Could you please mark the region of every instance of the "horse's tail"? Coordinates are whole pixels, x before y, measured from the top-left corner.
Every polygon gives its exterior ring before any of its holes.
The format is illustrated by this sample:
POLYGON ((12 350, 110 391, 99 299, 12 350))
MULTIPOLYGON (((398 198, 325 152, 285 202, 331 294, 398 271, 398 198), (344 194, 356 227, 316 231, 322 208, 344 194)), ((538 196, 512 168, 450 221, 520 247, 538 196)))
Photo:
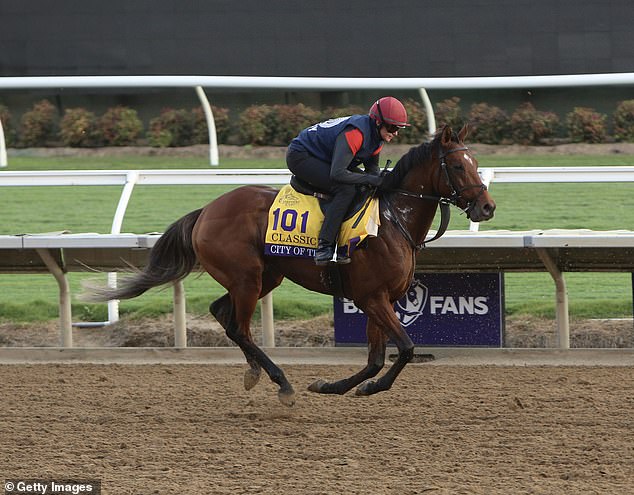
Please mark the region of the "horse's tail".
POLYGON ((183 279, 193 270, 197 262, 192 242, 192 232, 195 224, 202 211, 202 207, 184 216, 169 226, 150 251, 148 263, 143 270, 131 276, 123 278, 116 288, 90 288, 90 295, 86 298, 93 301, 103 301, 115 299, 128 299, 136 297, 152 288, 183 279))

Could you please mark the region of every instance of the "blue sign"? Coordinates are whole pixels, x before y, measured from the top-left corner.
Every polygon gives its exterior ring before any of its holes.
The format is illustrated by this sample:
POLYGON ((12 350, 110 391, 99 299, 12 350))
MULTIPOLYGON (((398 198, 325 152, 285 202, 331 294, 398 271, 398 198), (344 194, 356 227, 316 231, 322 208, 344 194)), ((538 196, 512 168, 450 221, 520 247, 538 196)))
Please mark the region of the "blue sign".
MULTIPOLYGON (((503 275, 499 273, 416 273, 412 284, 404 297, 397 302, 394 307, 401 323, 415 344, 426 346, 472 346, 501 347, 503 343, 503 275)), ((344 298, 335 298, 334 305, 335 341, 337 345, 350 345, 367 343, 366 332, 367 317, 353 302, 344 298)))

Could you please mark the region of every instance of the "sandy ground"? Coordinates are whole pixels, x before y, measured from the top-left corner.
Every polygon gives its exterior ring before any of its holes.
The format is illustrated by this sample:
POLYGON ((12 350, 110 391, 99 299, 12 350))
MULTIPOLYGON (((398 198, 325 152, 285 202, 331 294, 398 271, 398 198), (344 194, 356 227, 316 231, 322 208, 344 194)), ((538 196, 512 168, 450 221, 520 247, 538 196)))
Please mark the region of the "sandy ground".
MULTIPOLYGON (((0 410, 0 471, 6 478, 65 477, 100 480, 105 494, 334 494, 592 494, 630 494, 634 483, 634 374, 631 367, 507 366, 439 366, 410 363, 391 390, 371 397, 316 395, 305 390, 317 378, 331 380, 353 375, 357 366, 288 365, 283 368, 297 392, 296 406, 289 408, 279 403, 276 388, 266 377, 252 391, 245 391, 242 384, 245 365, 155 365, 17 364, 0 366, 0 392, 4 406, 0 410)), ((75 330, 75 345, 172 345, 170 317, 159 320, 123 321, 110 328, 75 330)), ((573 321, 572 345, 601 344, 605 347, 632 347, 632 321, 573 321)), ((331 318, 324 317, 305 322, 277 322, 277 345, 332 346, 331 318)), ((507 326, 507 342, 529 347, 554 345, 554 321, 512 318, 507 326)), ((3 345, 56 345, 57 322, 20 327, 4 324, 0 328, 3 345)), ((210 317, 188 319, 189 345, 227 345, 226 338, 210 317)))
POLYGON ((352 374, 351 366, 288 366, 285 371, 298 391, 297 404, 291 409, 278 403, 275 387, 266 379, 249 393, 242 389, 243 366, 187 365, 0 365, 3 406, 0 416, 0 471, 6 478, 72 476, 85 479, 100 479, 107 494, 368 494, 630 494, 634 481, 634 380, 631 368, 438 366, 409 365, 391 391, 370 397, 320 396, 304 390, 315 378, 338 378, 352 374))

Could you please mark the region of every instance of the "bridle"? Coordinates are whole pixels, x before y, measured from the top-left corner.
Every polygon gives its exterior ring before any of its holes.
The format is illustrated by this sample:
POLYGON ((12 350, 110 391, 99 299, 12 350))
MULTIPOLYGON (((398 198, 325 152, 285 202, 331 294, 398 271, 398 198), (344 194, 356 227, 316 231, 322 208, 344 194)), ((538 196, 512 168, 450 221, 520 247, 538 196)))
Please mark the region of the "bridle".
POLYGON ((392 213, 391 217, 393 221, 409 243, 414 249, 419 250, 423 248, 426 243, 431 242, 441 237, 445 232, 448 226, 450 218, 450 204, 458 208, 468 215, 475 206, 477 201, 487 188, 485 184, 473 184, 467 185, 461 188, 457 188, 449 172, 446 160, 446 156, 452 153, 460 151, 469 151, 468 147, 464 146, 446 151, 440 154, 440 169, 450 191, 450 197, 445 197, 438 195, 418 194, 402 189, 390 189, 389 192, 428 201, 434 201, 438 203, 441 211, 441 219, 439 227, 435 235, 431 238, 424 241, 420 244, 416 244, 407 230, 393 210, 391 206, 391 202, 387 199, 387 207, 392 213), (479 188, 481 192, 470 202, 465 200, 461 195, 465 191, 474 188, 479 188), (459 207, 458 202, 462 199, 466 204, 465 208, 459 207))
POLYGON ((446 160, 446 156, 452 153, 460 151, 469 151, 468 147, 464 146, 446 151, 440 155, 440 167, 450 191, 450 195, 449 199, 450 203, 464 211, 468 215, 473 208, 480 197, 487 189, 486 185, 482 183, 478 184, 473 184, 467 185, 461 188, 456 188, 455 183, 449 173, 446 160), (466 201, 461 196, 463 192, 474 188, 479 188, 480 191, 476 197, 470 202, 466 201), (458 201, 462 198, 467 204, 466 208, 462 208, 458 206, 458 201))

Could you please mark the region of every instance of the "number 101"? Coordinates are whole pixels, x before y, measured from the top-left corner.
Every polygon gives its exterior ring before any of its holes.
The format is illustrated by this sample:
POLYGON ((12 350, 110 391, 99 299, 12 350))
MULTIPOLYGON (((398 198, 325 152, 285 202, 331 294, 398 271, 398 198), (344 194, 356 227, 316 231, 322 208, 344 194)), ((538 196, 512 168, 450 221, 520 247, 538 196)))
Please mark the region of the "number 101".
MULTIPOLYGON (((290 232, 295 230, 297 226, 298 212, 293 209, 286 209, 282 212, 280 208, 273 211, 274 220, 273 223, 273 230, 277 230, 280 226, 282 230, 290 232)), ((301 218, 300 233, 306 233, 309 212, 307 211, 298 216, 301 218)))

